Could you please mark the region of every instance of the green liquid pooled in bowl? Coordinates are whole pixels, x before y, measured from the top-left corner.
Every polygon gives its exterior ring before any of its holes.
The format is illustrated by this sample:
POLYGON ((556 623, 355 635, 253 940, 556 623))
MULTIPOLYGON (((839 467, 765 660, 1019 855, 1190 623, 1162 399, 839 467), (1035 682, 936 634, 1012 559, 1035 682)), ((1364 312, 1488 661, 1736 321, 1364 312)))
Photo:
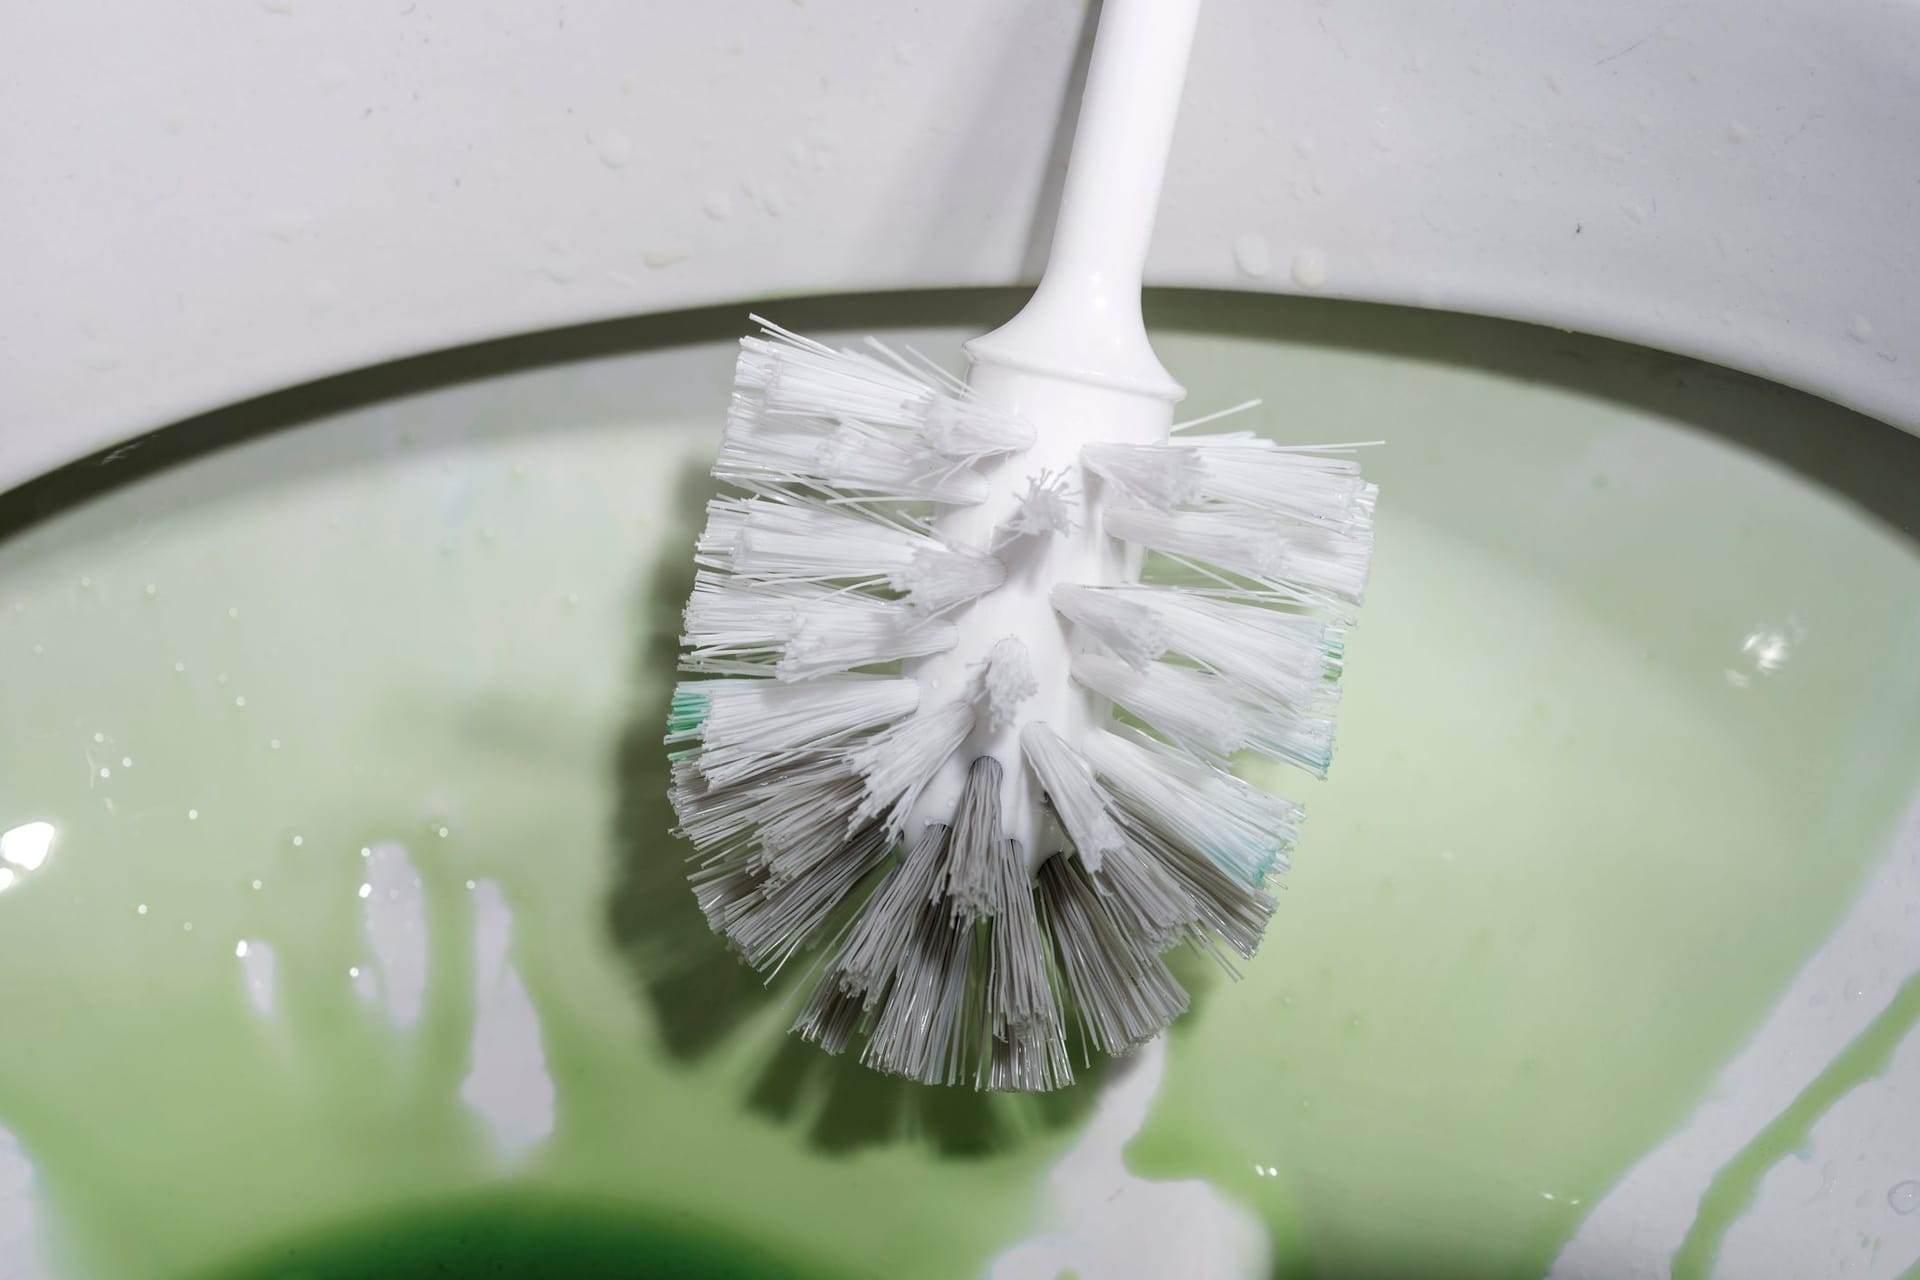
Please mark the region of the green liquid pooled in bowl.
MULTIPOLYGON (((183 437, 222 442, 282 417, 293 429, 231 445, 43 521, 0 544, 0 830, 52 823, 48 856, 0 890, 0 1121, 34 1171, 34 1238, 68 1275, 110 1280, 458 1273, 593 1275, 602 1261, 712 1273, 972 1277, 1012 1245, 1055 1230, 1048 1173, 1081 1133, 1099 1081, 1041 1103, 908 1088, 782 1038, 791 1013, 712 940, 691 902, 663 791, 677 621, 740 314, 639 324, 644 349, 599 356, 534 339, 523 350, 577 363, 517 369, 499 349, 363 376, 368 402, 304 422, 300 397, 191 425, 183 437), (490 1016, 517 1006, 526 1025, 490 1041, 490 1016)), ((1345 710, 1331 781, 1267 777, 1309 814, 1269 943, 1240 984, 1205 980, 1129 1162, 1154 1178, 1200 1178, 1267 1226, 1283 1276, 1537 1277, 1608 1185, 1685 1118, 1855 894, 1920 768, 1920 555, 1872 513, 1878 495, 1914 492, 1913 443, 1829 407, 1684 361, 1510 325, 1368 308, 1184 295, 1157 299, 1160 350, 1200 413, 1265 393, 1243 424, 1297 441, 1387 438, 1367 465, 1383 486, 1374 590, 1348 650, 1345 710), (1885 476, 1865 497, 1815 484, 1764 455, 1806 438, 1807 465, 1885 476)), ((800 329, 876 330, 937 354, 1012 311, 1009 294, 776 308, 800 329), (886 309, 946 326, 899 334, 886 309)))
POLYGON ((741 1242, 704 1232, 693 1224, 537 1199, 496 1198, 457 1206, 444 1206, 348 1227, 270 1248, 242 1263, 210 1273, 205 1280, 445 1280, 449 1277, 501 1280, 799 1280, 826 1280, 823 1273, 805 1271, 741 1242))

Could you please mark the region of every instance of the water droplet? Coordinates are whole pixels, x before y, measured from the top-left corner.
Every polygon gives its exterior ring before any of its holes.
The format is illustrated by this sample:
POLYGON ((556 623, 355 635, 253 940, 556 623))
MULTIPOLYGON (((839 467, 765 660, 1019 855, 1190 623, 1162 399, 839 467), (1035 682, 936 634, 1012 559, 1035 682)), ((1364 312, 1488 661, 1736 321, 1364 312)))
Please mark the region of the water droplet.
POLYGON ((193 932, 193 925, 191 921, 188 921, 183 924, 183 932, 193 932))
POLYGON ((370 859, 372 851, 370 847, 362 847, 360 851, 360 856, 364 859, 370 859))
POLYGON ((443 825, 436 828, 436 832, 437 836, 443 839, 449 837, 449 828, 443 825))
POLYGON ((231 619, 239 617, 239 609, 236 607, 229 607, 227 611, 227 616, 231 619))
POLYGON ((256 891, 262 890, 263 882, 259 879, 255 879, 251 881, 251 888, 256 891))
POLYGON ((281 749, 282 743, 278 738, 271 738, 268 744, 270 750, 277 751, 281 749))
POLYGON ((94 743, 104 743, 106 739, 104 733, 96 732, 93 736, 94 743))
POLYGON ((148 914, 148 906, 143 903, 137 906, 137 915, 144 916, 148 914))
POLYGON ((123 768, 132 768, 133 762, 130 756, 123 757, 121 763, 123 768))
POLYGON ((1270 245, 1265 237, 1255 233, 1244 233, 1234 238, 1233 252, 1236 265, 1243 274, 1253 278, 1264 278, 1270 274, 1272 267, 1270 245))
POLYGON ((351 978, 358 979, 360 975, 360 970, 358 966, 352 966, 349 970, 349 975, 351 978))
POLYGON ((199 816, 199 811, 195 808, 191 808, 187 810, 187 816, 188 820, 193 821, 197 820, 199 816))
POLYGON ((1324 258, 1317 250, 1305 249, 1295 254, 1291 264, 1291 276, 1296 285, 1305 290, 1319 290, 1327 283, 1327 268, 1324 258))
POLYGON ((98 771, 98 776, 103 779, 111 778, 111 770, 107 767, 101 767, 98 771))
POLYGON ((603 165, 611 169, 620 169, 625 167, 632 158, 632 142, 624 135, 617 132, 610 132, 600 136, 596 141, 596 151, 603 165))
POLYGON ((465 887, 470 891, 476 889, 476 881, 469 879, 465 881, 465 887))
POLYGON ((1898 1214, 1905 1215, 1913 1213, 1920 1205, 1920 1181, 1908 1180, 1894 1185, 1887 1193, 1888 1204, 1898 1214))
POLYGON ((150 583, 145 586, 145 595, 150 598, 157 596, 157 585, 150 583))
POLYGON ((296 848, 304 846, 304 837, 297 834, 291 837, 291 844, 296 848))
POLYGON ((184 673, 186 670, 186 664, 180 660, 173 663, 173 670, 177 673, 184 673))
POLYGON ((358 895, 363 900, 370 898, 372 891, 372 887, 370 883, 363 883, 359 886, 358 895))
POLYGON ((244 958, 248 953, 248 945, 245 940, 241 940, 236 943, 234 955, 238 958, 244 958))
POLYGON ((234 704, 236 708, 243 708, 247 705, 245 695, 239 695, 234 698, 234 704))

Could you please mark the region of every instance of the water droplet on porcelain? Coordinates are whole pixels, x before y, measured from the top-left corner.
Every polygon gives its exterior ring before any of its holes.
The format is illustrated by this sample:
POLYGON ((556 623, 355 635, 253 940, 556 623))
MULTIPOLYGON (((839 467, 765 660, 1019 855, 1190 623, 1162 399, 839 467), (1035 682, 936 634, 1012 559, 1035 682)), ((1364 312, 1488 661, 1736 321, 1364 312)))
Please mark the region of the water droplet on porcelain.
POLYGON ((633 149, 631 141, 623 134, 616 132, 610 132, 600 135, 596 142, 595 149, 603 165, 611 169, 622 169, 631 161, 633 149))
POLYGON ((1241 273, 1252 278, 1264 278, 1270 274, 1272 268, 1271 249, 1266 237, 1255 233, 1243 233, 1235 238, 1233 245, 1234 260, 1241 273))
POLYGON ((1291 264, 1291 275, 1295 284, 1305 290, 1319 290, 1327 283, 1327 267, 1324 257, 1315 250, 1307 249, 1296 253, 1291 264))
POLYGON ((1920 1181, 1908 1180, 1894 1185, 1887 1193, 1888 1204, 1898 1214, 1905 1215, 1913 1213, 1920 1205, 1920 1181))

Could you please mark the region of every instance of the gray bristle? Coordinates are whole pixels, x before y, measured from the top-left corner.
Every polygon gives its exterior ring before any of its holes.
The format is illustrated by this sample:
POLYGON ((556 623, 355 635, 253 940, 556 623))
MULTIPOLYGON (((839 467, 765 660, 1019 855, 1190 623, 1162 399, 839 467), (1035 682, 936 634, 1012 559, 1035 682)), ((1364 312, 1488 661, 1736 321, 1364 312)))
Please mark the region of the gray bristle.
POLYGON ((947 828, 932 824, 923 831, 905 858, 892 870, 850 929, 838 953, 831 960, 827 977, 852 994, 861 995, 865 1008, 872 1009, 881 1001, 912 939, 914 923, 929 900, 946 843, 947 828))
POLYGON ((1157 954, 1172 946, 1192 929, 1199 919, 1199 906, 1161 862, 1143 851, 1131 840, 1123 840, 1105 859, 1100 871, 1091 874, 1095 885, 1104 895, 1118 923, 1157 954))
POLYGON ((876 822, 837 846, 805 875, 781 881, 763 880, 728 909, 724 931, 745 962, 753 968, 771 973, 778 971, 832 915, 836 907, 889 856, 892 844, 882 824, 876 822))
POLYGON ((1056 854, 1040 866, 1038 880, 1044 925, 1051 936, 1057 962, 1085 1043, 1109 1055, 1125 1054, 1154 1036, 1188 1008, 1188 996, 1146 938, 1131 935, 1111 910, 1083 866, 1067 854, 1056 854))
POLYGON ((1072 1083, 1073 1077, 1048 942, 1042 931, 1032 883, 1019 844, 1004 839, 997 844, 994 871, 995 900, 990 929, 990 966, 986 985, 992 1041, 985 1086, 993 1090, 1048 1091, 1072 1083))
POLYGON ((1217 937, 1243 959, 1251 959, 1257 951, 1276 906, 1275 897, 1261 889, 1252 888, 1223 869, 1213 859, 1165 839, 1132 812, 1123 810, 1119 823, 1139 856, 1159 866, 1194 905, 1200 927, 1187 935, 1236 977, 1238 972, 1212 944, 1212 935, 1217 937))
POLYGON ((965 1016, 969 959, 975 928, 937 900, 922 902, 864 1050, 861 1061, 872 1068, 928 1084, 954 1084, 962 1082, 972 1028, 965 1016))
POLYGON ((935 891, 950 902, 955 913, 971 921, 992 914, 999 891, 999 866, 1002 841, 999 796, 1003 770, 992 756, 981 756, 971 764, 954 817, 950 849, 935 891))
POLYGON ((928 1084, 968 1084, 982 1089, 1042 1091, 1073 1082, 1056 979, 1057 968, 1036 907, 1035 892, 1018 845, 999 836, 997 801, 1001 772, 998 763, 985 757, 970 768, 953 827, 930 826, 867 901, 821 970, 792 1030, 830 1052, 842 1052, 864 1032, 863 1065, 928 1084))

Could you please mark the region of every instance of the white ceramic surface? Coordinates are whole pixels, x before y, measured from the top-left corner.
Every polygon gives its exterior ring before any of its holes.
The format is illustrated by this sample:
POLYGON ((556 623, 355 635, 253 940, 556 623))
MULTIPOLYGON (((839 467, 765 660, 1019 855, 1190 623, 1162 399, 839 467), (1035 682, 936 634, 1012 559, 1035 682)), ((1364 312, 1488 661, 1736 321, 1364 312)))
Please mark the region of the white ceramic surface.
MULTIPOLYGON (((854 0, 536 0, 43 0, 11 6, 0 50, 0 486, 233 399, 401 355, 524 330, 761 295, 1030 279, 1038 262, 1088 6, 1080 0, 988 0, 929 6, 854 0)), ((1909 0, 1541 0, 1208 0, 1149 272, 1154 282, 1323 293, 1508 315, 1639 340, 1802 386, 1911 428, 1920 425, 1920 145, 1920 7, 1909 0)))

